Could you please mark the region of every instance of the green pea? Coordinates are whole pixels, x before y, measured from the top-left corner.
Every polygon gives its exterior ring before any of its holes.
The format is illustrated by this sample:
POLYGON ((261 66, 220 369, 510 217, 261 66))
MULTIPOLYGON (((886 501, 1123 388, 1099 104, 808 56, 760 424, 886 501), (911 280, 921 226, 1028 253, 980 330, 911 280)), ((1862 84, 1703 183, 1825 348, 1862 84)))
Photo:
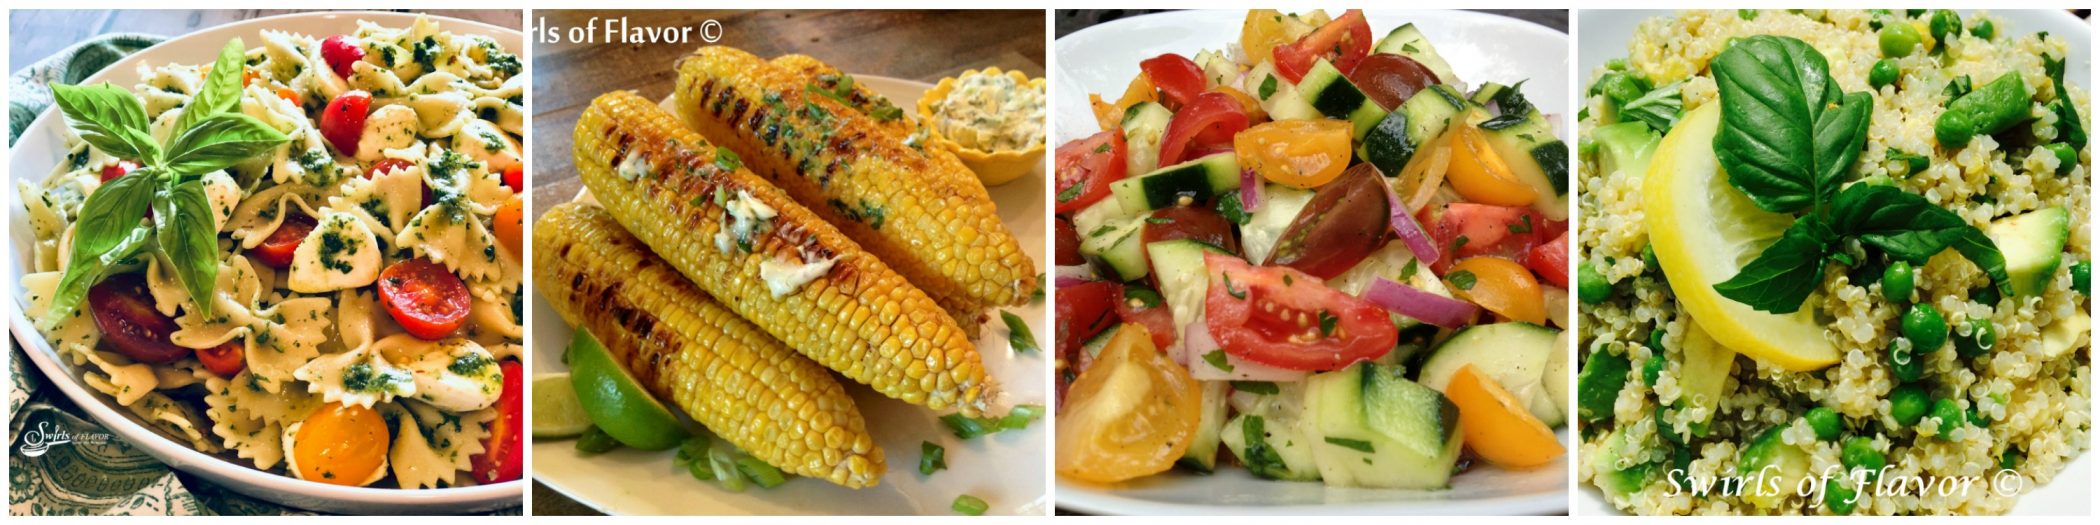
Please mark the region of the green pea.
POLYGON ((1884 57, 1901 57, 1908 56, 1921 41, 1921 37, 1914 27, 1905 22, 1898 21, 1886 24, 1879 32, 1879 44, 1884 57))
POLYGON ((1580 263, 1577 270, 1578 296, 1582 303, 1590 305, 1600 304, 1608 299, 1612 291, 1611 283, 1586 260, 1580 263))
POLYGON ((1965 146, 1974 135, 1997 133, 2028 119, 2030 115, 2031 97, 2021 76, 2016 74, 2002 74, 1996 79, 1950 101, 1946 109, 1934 123, 1935 138, 1942 147, 1955 148, 1965 146))
POLYGON ((1887 364, 1893 377, 1903 383, 1914 382, 1921 378, 1923 373, 1924 360, 1914 348, 1913 343, 1903 338, 1898 338, 1890 342, 1887 352, 1887 364))
POLYGON ((1965 414, 1956 401, 1949 399, 1939 399, 1933 404, 1930 416, 1940 421, 1937 436, 1943 439, 1950 439, 1950 434, 1954 429, 1959 427, 1966 422, 1965 414))
POLYGON ((1659 380, 1659 375, 1665 367, 1665 361, 1662 355, 1658 354, 1644 361, 1642 375, 1645 384, 1652 388, 1659 380))
POLYGON ((2021 452, 2016 449, 2008 448, 2001 454, 2000 465, 2002 469, 2012 469, 2018 466, 2024 458, 2021 452))
POLYGON ((2081 295, 2085 295, 2089 294, 2091 289, 2090 276, 2091 264, 2089 260, 2080 260, 2073 263, 2070 267, 2070 273, 2073 281, 2074 287, 2081 295))
POLYGON ((1842 463, 1849 469, 1863 469, 1868 471, 1870 479, 1878 476, 1879 471, 1887 464, 1884 454, 1875 448, 1871 438, 1860 436, 1856 436, 1846 440, 1842 446, 1840 458, 1842 463))
POLYGON ((1913 268, 1908 262, 1899 260, 1893 262, 1886 268, 1881 282, 1883 294, 1891 301, 1900 303, 1909 301, 1913 291, 1915 278, 1913 268))
POLYGON ((1849 515, 1854 509, 1857 502, 1854 501, 1855 491, 1845 479, 1835 479, 1829 481, 1824 493, 1823 502, 1826 508, 1834 515, 1849 515))
POLYGON ((1661 328, 1652 329, 1648 337, 1647 346, 1657 355, 1661 355, 1665 349, 1663 341, 1665 334, 1661 328))
POLYGON ((1681 445, 1685 444, 1685 440, 1682 434, 1677 431, 1674 424, 1670 423, 1669 413, 1668 408, 1662 405, 1658 405, 1655 409, 1654 415, 1655 419, 1655 423, 1659 433, 1669 442, 1676 445, 1681 445))
POLYGON ((2002 297, 1999 290, 1993 285, 1987 284, 1970 290, 1970 299, 1978 303, 1989 306, 1994 306, 1999 302, 2002 297))
POLYGON ((1642 252, 1642 259, 1647 269, 1651 270, 1660 271, 1661 268, 1652 243, 1643 247, 1642 252))
POLYGON ((1894 60, 1885 58, 1876 62, 1871 68, 1869 74, 1869 83, 1876 89, 1893 84, 1900 75, 1900 70, 1894 60))
POLYGON ((1835 441, 1839 436, 1842 429, 1841 417, 1832 409, 1827 407, 1818 407, 1808 411, 1803 417, 1814 431, 1819 439, 1827 441, 1835 441))
POLYGON ((2058 159, 2059 163, 2055 174, 2061 175, 2068 174, 2079 163, 2078 152, 2074 146, 2060 142, 2043 146, 2058 159))
POLYGON ((1959 35, 1962 30, 1962 23, 1958 14, 1951 10, 1945 9, 1939 9, 1934 11, 1928 25, 1930 32, 1937 41, 1944 43, 1952 36, 1959 35))
POLYGON ((1905 315, 1902 323, 1904 336, 1911 341, 1918 354, 1925 354, 1938 350, 1946 341, 1949 327, 1937 309, 1929 304, 1914 304, 1905 315))
POLYGON ((1987 318, 1976 317, 1970 319, 1970 334, 1956 339, 1955 344, 1958 355, 1965 358, 1972 358, 1989 353, 1994 347, 1998 338, 1994 324, 1987 318))
POLYGON ((1981 39, 1989 40, 1995 37, 1995 28, 1993 22, 1987 18, 1980 18, 1968 29, 1971 35, 1981 39))
POLYGON ((1910 384, 1897 387, 1890 392, 1891 410, 1891 415, 1901 426, 1914 426, 1922 419, 1930 408, 1932 402, 1929 395, 1921 385, 1910 384))
POLYGON ((1991 422, 1988 416, 1984 415, 1977 406, 1972 406, 1966 410, 1966 419, 1969 425, 1980 427, 1986 427, 1990 426, 1991 422))

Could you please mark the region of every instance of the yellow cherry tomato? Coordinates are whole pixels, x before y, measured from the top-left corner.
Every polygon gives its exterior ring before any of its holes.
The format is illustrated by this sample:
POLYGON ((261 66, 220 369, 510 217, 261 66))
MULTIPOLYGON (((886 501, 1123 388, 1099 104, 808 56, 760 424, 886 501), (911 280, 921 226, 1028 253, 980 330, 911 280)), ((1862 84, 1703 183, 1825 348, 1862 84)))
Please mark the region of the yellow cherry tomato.
POLYGON ((1118 129, 1128 108, 1142 102, 1156 102, 1159 98, 1158 90, 1145 74, 1141 72, 1128 84, 1123 95, 1113 104, 1106 102, 1097 94, 1089 94, 1090 103, 1101 130, 1118 129))
POLYGON ((1258 9, 1248 11, 1240 37, 1241 48, 1250 63, 1259 63, 1272 58, 1274 46, 1292 43, 1283 13, 1273 9, 1258 9))
POLYGON ((1071 385, 1057 420, 1056 467, 1060 475, 1088 482, 1113 483, 1167 471, 1184 454, 1195 434, 1200 418, 1201 392, 1197 383, 1186 370, 1158 350, 1143 325, 1125 324, 1118 329, 1092 364, 1071 385))
POLYGON ((1564 454, 1565 450, 1548 427, 1535 417, 1510 393, 1492 379, 1481 374, 1469 363, 1461 367, 1446 387, 1445 394, 1459 410, 1460 427, 1463 431, 1465 445, 1477 455, 1497 466, 1520 469, 1541 466, 1564 454))
POLYGON ((1527 268, 1511 260, 1490 256, 1479 256, 1456 262, 1444 276, 1445 281, 1459 298, 1472 302, 1502 317, 1543 325, 1546 321, 1543 290, 1532 273, 1527 268))
POLYGON ((1488 143, 1483 132, 1471 123, 1454 123, 1450 144, 1451 154, 1446 176, 1454 190, 1471 202, 1507 206, 1528 206, 1538 198, 1536 191, 1521 181, 1488 143))
POLYGON ((522 241, 523 232, 522 223, 522 197, 515 195, 498 208, 493 218, 493 233, 504 246, 509 249, 511 254, 522 257, 524 253, 522 241))
POLYGON ((376 411, 361 406, 330 403, 321 407, 303 421, 294 437, 294 448, 290 452, 296 460, 300 479, 336 485, 361 486, 384 466, 390 446, 390 435, 384 418, 376 411))
POLYGON ((1229 86, 1218 86, 1212 90, 1228 95, 1237 101, 1248 118, 1250 122, 1262 122, 1267 120, 1267 116, 1257 100, 1242 91, 1229 86))
POLYGON ((1241 168, 1251 170, 1270 181, 1299 188, 1311 188, 1326 184, 1339 176, 1349 163, 1352 153, 1350 148, 1353 128, 1347 121, 1328 119, 1298 119, 1264 123, 1242 131, 1234 137, 1234 146, 1241 168))

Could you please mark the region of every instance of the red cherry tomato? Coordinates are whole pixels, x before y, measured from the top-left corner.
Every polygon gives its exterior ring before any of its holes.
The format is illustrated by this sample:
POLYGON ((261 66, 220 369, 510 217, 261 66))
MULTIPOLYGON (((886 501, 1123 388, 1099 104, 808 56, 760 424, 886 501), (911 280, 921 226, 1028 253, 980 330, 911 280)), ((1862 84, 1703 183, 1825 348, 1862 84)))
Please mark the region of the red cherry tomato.
POLYGON ((1298 214, 1280 236, 1265 264, 1290 267, 1324 279, 1339 275, 1353 267, 1383 244, 1390 220, 1385 191, 1378 186, 1386 183, 1371 164, 1360 163, 1346 171, 1335 180, 1318 188, 1312 199, 1298 214))
POLYGON ((1568 235, 1566 231, 1552 241, 1532 248, 1524 259, 1525 265, 1547 282, 1562 288, 1568 288, 1568 279, 1567 270, 1569 258, 1568 235))
POLYGON ((1066 143, 1057 149, 1055 174, 1057 182, 1056 213, 1068 213, 1078 211, 1107 196, 1110 192, 1110 184, 1125 177, 1127 171, 1125 160, 1126 143, 1120 129, 1101 132, 1087 138, 1066 143))
POLYGON ((1172 53, 1168 53, 1140 62, 1141 71, 1165 94, 1164 100, 1170 108, 1180 108, 1193 101, 1196 96, 1205 92, 1207 84, 1200 67, 1188 58, 1172 53))
POLYGON ((265 238, 263 242, 251 250, 255 258, 266 265, 276 268, 286 268, 291 265, 297 248, 301 243, 317 226, 316 220, 303 214, 287 211, 291 214, 286 216, 275 231, 265 238))
POLYGON ((1441 82, 1432 70, 1412 59, 1402 55, 1382 53, 1366 56, 1348 76, 1351 82, 1373 100, 1389 111, 1394 109, 1421 90, 1441 82))
POLYGON ((365 56, 364 50, 350 42, 348 37, 344 35, 334 35, 324 40, 320 45, 320 51, 323 59, 337 75, 346 78, 352 74, 352 64, 362 60, 365 56))
MULTIPOLYGON (((1154 211, 1148 219, 1142 233, 1142 239, 1146 244, 1179 239, 1193 239, 1235 253, 1240 251, 1233 233, 1235 229, 1231 222, 1211 208, 1199 206, 1174 206, 1154 211)), ((1156 328, 1153 334, 1158 335, 1156 328)))
POLYGON ((1081 265, 1087 263, 1078 249, 1080 240, 1075 228, 1069 220, 1061 216, 1056 219, 1055 264, 1062 266, 1070 266, 1081 265))
POLYGON ((201 364, 209 371, 220 377, 229 379, 239 374, 245 367, 245 346, 241 340, 235 339, 212 348, 195 350, 196 355, 201 364))
POLYGON ((396 170, 410 168, 416 164, 407 160, 395 158, 388 158, 379 161, 369 168, 366 174, 366 178, 375 178, 380 175, 388 174, 396 170))
POLYGON ((1068 286, 1060 286, 1056 291, 1055 340, 1058 354, 1066 366, 1057 376, 1057 391, 1061 401, 1065 388, 1093 361, 1082 349, 1084 343, 1117 323, 1114 302, 1121 299, 1120 285, 1113 282, 1096 281, 1068 286))
POLYGON ((102 340, 121 353, 138 362, 156 364, 172 363, 190 355, 192 350, 172 344, 169 336, 180 328, 174 320, 159 313, 154 307, 142 274, 128 273, 110 277, 90 288, 87 295, 87 301, 97 326, 102 331, 102 340))
POLYGON ((484 444, 485 452, 472 458, 473 469, 472 474, 476 481, 485 484, 522 479, 523 393, 523 371, 519 361, 505 360, 501 366, 504 387, 495 405, 498 412, 496 417, 490 424, 490 433, 484 444))
POLYGON ((1358 361, 1377 358, 1392 350, 1399 336, 1385 309, 1324 285, 1321 279, 1287 267, 1254 267, 1234 255, 1207 253, 1204 260, 1211 278, 1206 299, 1206 325, 1226 353, 1261 364, 1295 370, 1322 371, 1342 368, 1358 361))
POLYGON ((1440 209, 1432 207, 1423 209, 1422 225, 1431 225, 1430 234, 1446 254, 1432 268, 1439 276, 1457 260, 1482 255, 1492 255, 1518 261, 1534 247, 1552 240, 1566 231, 1566 221, 1549 221, 1539 212, 1529 207, 1499 206, 1455 201, 1440 209))
POLYGON ((1331 21, 1294 43, 1278 46, 1272 52, 1278 72, 1293 83, 1300 81, 1318 59, 1326 59, 1346 77, 1368 54, 1371 43, 1370 28, 1360 9, 1350 9, 1342 16, 1331 21))
POLYGON ((1250 121, 1239 103, 1229 95, 1218 92, 1204 92, 1172 116, 1162 137, 1159 164, 1164 166, 1195 158, 1191 153, 1222 144, 1226 151, 1230 150, 1233 135, 1247 128, 1250 121))
POLYGON ((1178 331, 1175 325, 1172 313, 1161 295, 1156 291, 1136 285, 1122 286, 1120 297, 1115 306, 1117 317, 1126 323, 1133 323, 1142 325, 1147 329, 1156 348, 1164 350, 1175 342, 1178 331))
POLYGON ((108 165, 104 166, 100 173, 100 181, 105 183, 123 176, 138 168, 137 164, 127 160, 119 160, 108 165))
POLYGON ((355 156, 372 100, 370 93, 360 90, 354 90, 339 95, 328 104, 320 116, 317 127, 321 134, 342 156, 355 156))
POLYGON ((449 336, 462 325, 471 308, 471 297, 465 284, 444 266, 422 258, 399 261, 383 270, 378 281, 382 301, 390 315, 409 333, 426 340, 436 340, 449 336))
POLYGON ((505 185, 514 192, 522 192, 524 187, 523 171, 522 164, 515 164, 505 169, 502 173, 502 180, 505 185))

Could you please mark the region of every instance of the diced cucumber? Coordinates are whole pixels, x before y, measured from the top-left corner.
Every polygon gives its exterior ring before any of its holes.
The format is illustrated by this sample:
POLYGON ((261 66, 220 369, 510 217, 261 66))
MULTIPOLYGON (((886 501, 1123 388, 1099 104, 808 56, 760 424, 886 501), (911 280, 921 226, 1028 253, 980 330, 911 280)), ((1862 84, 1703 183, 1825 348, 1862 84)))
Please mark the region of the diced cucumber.
POLYGON ((1264 183, 1263 196, 1258 207, 1254 209, 1247 224, 1241 226, 1241 247, 1249 261, 1265 261, 1282 234, 1312 199, 1315 193, 1311 190, 1299 189, 1283 185, 1264 183))
POLYGON ((1236 155, 1230 152, 1223 152, 1161 168, 1137 177, 1123 179, 1110 184, 1113 197, 1121 201, 1124 209, 1141 211, 1154 210, 1187 203, 1202 203, 1223 192, 1237 190, 1240 184, 1240 175, 1236 155))
POLYGON ((1198 427, 1190 445, 1179 462, 1183 466, 1203 472, 1211 472, 1215 467, 1220 442, 1221 432, 1226 419, 1226 409, 1229 383, 1218 381, 1201 382, 1202 402, 1198 427))
POLYGON ((1088 357, 1098 357, 1105 346, 1111 340, 1115 333, 1121 329, 1123 325, 1119 324, 1113 324, 1082 344, 1082 350, 1088 357))
POLYGON ((1315 108, 1300 95, 1296 86, 1277 72, 1272 63, 1267 60, 1263 60, 1246 74, 1243 91, 1257 98, 1259 104, 1270 119, 1274 121, 1323 118, 1315 108))
POLYGON ((1206 90, 1228 84, 1239 75, 1238 66, 1228 57, 1221 53, 1209 50, 1201 50, 1192 60, 1203 73, 1206 83, 1206 90))
POLYGON ((1468 98, 1470 102, 1481 106, 1485 106, 1499 97, 1516 89, 1511 86, 1504 85, 1493 82, 1487 82, 1475 89, 1475 92, 1468 98))
POLYGON ((1307 410, 1315 416, 1319 442, 1313 443, 1315 458, 1323 479, 1330 485, 1411 489, 1445 489, 1462 447, 1457 407, 1440 393, 1399 377, 1400 369, 1363 362, 1343 370, 1313 375, 1307 383, 1307 410))
POLYGON ((1395 29, 1377 43, 1374 49, 1374 53, 1394 54, 1405 56, 1416 61, 1436 74, 1440 83, 1454 85, 1461 83, 1446 60, 1440 55, 1429 41, 1411 22, 1395 29))
POLYGON ((2004 255, 2007 272, 2011 278, 2013 292, 2017 295, 2030 296, 2041 295, 2047 288, 2061 262, 2069 231, 2069 214, 2064 207, 2050 207, 1996 220, 1988 227, 1988 235, 2004 255))
POLYGON ((1147 173, 1157 168, 1158 156, 1164 132, 1173 114, 1159 103, 1146 101, 1133 105, 1125 112, 1122 122, 1126 143, 1126 173, 1135 174, 1147 173))
POLYGON ((1305 74, 1298 84, 1298 92, 1314 108, 1326 116, 1351 121, 1354 125, 1353 138, 1360 140, 1375 126, 1387 116, 1387 111, 1366 95, 1329 62, 1320 58, 1305 74))
POLYGON ((1364 134, 1357 150, 1357 156, 1371 163, 1388 176, 1396 176, 1423 144, 1442 134, 1451 121, 1467 109, 1470 103, 1449 86, 1437 85, 1427 88, 1410 98, 1394 111, 1388 114, 1371 130, 1364 134))
POLYGON ((1204 253, 1228 253, 1219 248, 1194 239, 1177 239, 1146 244, 1145 251, 1155 271, 1160 290, 1174 319, 1177 346, 1186 340, 1185 328, 1199 319, 1203 311, 1208 287, 1208 276, 1204 259, 1204 253))
POLYGON ((1504 125, 1491 120, 1482 124, 1483 135, 1491 147, 1520 181, 1533 188, 1537 195, 1543 197, 1532 205, 1550 219, 1561 220, 1566 218, 1569 182, 1567 169, 1568 151, 1566 144, 1560 141, 1542 115, 1535 108, 1528 111, 1528 116, 1520 121, 1504 125))
POLYGON ((1565 351, 1554 346, 1561 330, 1515 321, 1471 326, 1459 331, 1434 349, 1422 368, 1419 376, 1421 384, 1441 392, 1445 389, 1461 367, 1471 365, 1522 402, 1531 414, 1549 427, 1558 427, 1564 420, 1564 405, 1556 404, 1546 390, 1542 379, 1552 353, 1565 351))
POLYGON ((1075 230, 1084 239, 1089 232, 1094 232, 1103 226, 1136 216, 1138 214, 1125 209, 1119 200, 1111 198, 1104 198, 1073 215, 1073 223, 1075 230))
POLYGON ((1562 331, 1556 338, 1548 358, 1545 370, 1541 377, 1547 394, 1556 407, 1567 407, 1571 393, 1571 362, 1572 348, 1570 344, 1570 332, 1562 331))
POLYGON ((1091 231, 1081 232, 1083 237, 1079 251, 1105 275, 1120 281, 1129 281, 1144 277, 1149 271, 1143 248, 1143 230, 1146 223, 1141 217, 1114 220, 1091 231))
POLYGON ((1625 356, 1612 353, 1606 349, 1601 348, 1590 355, 1581 368, 1576 385, 1578 417, 1586 424, 1613 419, 1618 393, 1627 385, 1631 364, 1625 356))
POLYGON ((1254 475, 1265 478, 1300 481, 1320 480, 1320 472, 1316 465, 1312 445, 1316 435, 1311 432, 1312 421, 1306 415, 1306 387, 1302 382, 1276 383, 1279 391, 1275 394, 1257 395, 1240 392, 1232 394, 1234 409, 1240 413, 1224 425, 1220 435, 1221 441, 1254 475))

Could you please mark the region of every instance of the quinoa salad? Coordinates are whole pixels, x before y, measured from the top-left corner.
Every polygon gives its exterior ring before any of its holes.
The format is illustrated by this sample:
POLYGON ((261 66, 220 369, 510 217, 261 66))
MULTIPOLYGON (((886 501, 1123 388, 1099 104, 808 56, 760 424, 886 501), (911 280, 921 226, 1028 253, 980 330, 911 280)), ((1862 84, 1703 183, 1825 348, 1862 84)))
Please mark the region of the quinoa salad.
POLYGON ((1991 13, 1936 10, 1728 10, 1684 12, 1641 22, 1624 56, 1590 72, 1578 118, 1580 194, 1577 232, 1579 479, 1620 510, 1637 514, 2002 514, 2016 505, 2019 495, 1987 490, 2001 471, 2012 471, 2028 490, 2048 483, 2088 447, 2090 427, 2090 284, 2088 92, 2065 79, 2066 62, 2089 62, 2061 36, 2023 31, 1991 13), (1965 491, 1919 490, 1965 479, 1976 485, 1965 491))

